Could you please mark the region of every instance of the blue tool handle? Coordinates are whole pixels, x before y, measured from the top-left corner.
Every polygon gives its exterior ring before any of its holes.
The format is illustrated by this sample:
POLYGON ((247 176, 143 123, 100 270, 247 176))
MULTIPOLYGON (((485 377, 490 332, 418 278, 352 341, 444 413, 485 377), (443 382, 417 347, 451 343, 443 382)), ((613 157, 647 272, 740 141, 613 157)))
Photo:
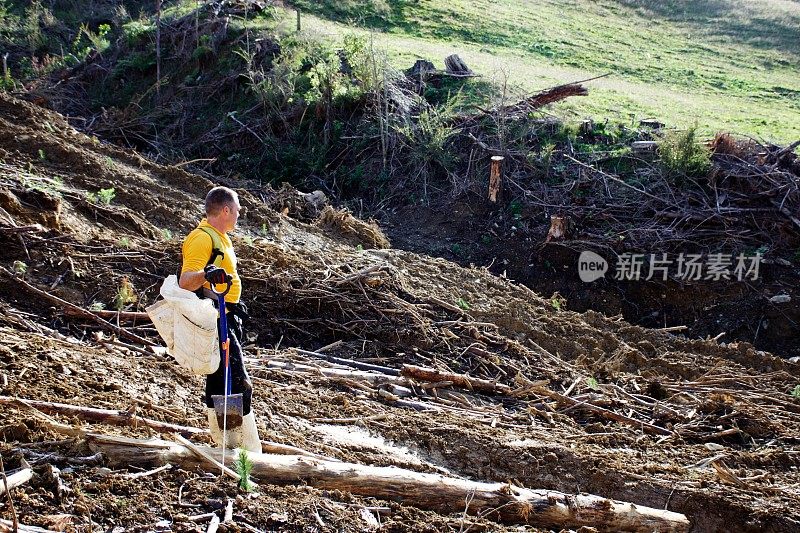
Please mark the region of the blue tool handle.
POLYGON ((230 290, 232 285, 232 276, 226 275, 226 288, 224 292, 216 292, 214 284, 210 284, 212 293, 217 297, 219 311, 220 343, 223 359, 226 369, 225 373, 227 377, 225 394, 229 396, 232 392, 232 378, 230 370, 229 350, 229 346, 225 297, 230 290))

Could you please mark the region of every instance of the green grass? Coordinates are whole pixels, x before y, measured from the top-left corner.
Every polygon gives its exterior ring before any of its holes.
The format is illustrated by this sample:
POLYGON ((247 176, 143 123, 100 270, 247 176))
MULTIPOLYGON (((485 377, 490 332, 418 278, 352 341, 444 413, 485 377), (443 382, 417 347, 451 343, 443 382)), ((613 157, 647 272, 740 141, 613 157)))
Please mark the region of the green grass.
MULTIPOLYGON (((430 59, 441 68, 445 56, 456 52, 487 81, 507 82, 516 96, 557 84, 611 72, 611 76, 589 83, 590 96, 563 101, 555 108, 568 117, 590 116, 630 122, 654 116, 671 126, 688 127, 696 125, 703 136, 720 130, 752 135, 784 143, 800 137, 800 3, 789 0, 710 0, 706 2, 638 0, 602 1, 577 0, 301 0, 293 3, 301 8, 304 31, 326 35, 335 40, 354 31, 373 33, 376 43, 387 50, 394 65, 406 69, 418 58, 430 59)), ((286 10, 281 24, 287 32, 294 28, 294 13, 286 10)))

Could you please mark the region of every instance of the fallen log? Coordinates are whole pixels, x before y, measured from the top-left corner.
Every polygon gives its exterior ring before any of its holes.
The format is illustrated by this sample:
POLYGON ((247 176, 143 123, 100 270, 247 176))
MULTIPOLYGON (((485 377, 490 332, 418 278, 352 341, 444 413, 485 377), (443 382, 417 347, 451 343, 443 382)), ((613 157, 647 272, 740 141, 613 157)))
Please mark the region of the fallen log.
MULTIPOLYGON (((86 407, 42 401, 0 396, 0 405, 21 405, 36 412, 52 414, 58 414, 77 417, 85 420, 113 425, 129 426, 133 423, 140 423, 155 430, 178 434, 183 436, 208 434, 209 430, 158 421, 134 415, 126 411, 117 411, 86 407)), ((268 453, 290 455, 300 455, 333 461, 338 461, 333 458, 329 458, 301 448, 269 441, 261 441, 263 452, 268 453)), ((49 425, 53 430, 64 434, 82 436, 82 433, 71 428, 67 430, 65 424, 49 425)), ((67 461, 75 463, 76 458, 66 458, 67 461)))
POLYGON ((17 234, 31 232, 40 232, 45 231, 45 228, 39 224, 32 224, 34 225, 20 226, 4 227, 0 227, 0 232, 8 234, 17 234))
POLYGON ((318 351, 310 351, 297 348, 293 350, 302 355, 318 358, 333 363, 354 368, 361 370, 378 372, 384 374, 394 376, 399 376, 400 372, 396 369, 353 360, 341 358, 321 353, 318 351))
POLYGON ((31 479, 33 475, 32 469, 25 463, 25 467, 13 474, 8 475, 4 481, 0 483, 0 495, 4 494, 12 489, 25 483, 31 479))
MULTIPOLYGON (((524 524, 542 527, 563 528, 594 527, 601 531, 660 532, 687 532, 691 523, 682 514, 622 502, 587 494, 570 495, 554 491, 528 489, 505 483, 485 483, 391 467, 380 467, 340 462, 332 462, 301 456, 248 453, 253 464, 252 477, 263 482, 277 484, 293 484, 302 483, 324 490, 340 490, 359 495, 403 502, 408 505, 449 513, 466 511, 471 514, 477 514, 509 524, 524 524)), ((169 463, 189 469, 208 463, 186 447, 167 441, 139 441, 129 438, 87 434, 87 442, 92 450, 102 452, 112 467, 130 466, 157 466, 169 463)), ((223 459, 219 448, 197 447, 218 461, 223 459)), ((225 461, 232 463, 238 458, 235 450, 226 450, 225 461)))
POLYGON ((401 370, 401 375, 415 380, 435 383, 444 382, 449 382, 454 386, 476 391, 494 393, 510 393, 512 388, 506 385, 487 380, 472 377, 462 374, 458 374, 443 372, 436 369, 405 364, 401 370))
POLYGON ((271 360, 267 360, 265 367, 283 370, 285 371, 320 375, 329 378, 344 378, 361 380, 373 385, 392 384, 403 386, 409 385, 408 380, 404 377, 366 371, 339 369, 341 368, 318 367, 295 363, 290 363, 271 360))
POLYGON ((130 426, 140 424, 149 427, 154 430, 185 435, 207 434, 207 430, 159 421, 139 416, 127 411, 121 411, 87 407, 52 402, 33 400, 4 396, 0 396, 0 405, 18 405, 22 404, 48 414, 58 414, 68 416, 74 416, 86 420, 113 425, 130 426))

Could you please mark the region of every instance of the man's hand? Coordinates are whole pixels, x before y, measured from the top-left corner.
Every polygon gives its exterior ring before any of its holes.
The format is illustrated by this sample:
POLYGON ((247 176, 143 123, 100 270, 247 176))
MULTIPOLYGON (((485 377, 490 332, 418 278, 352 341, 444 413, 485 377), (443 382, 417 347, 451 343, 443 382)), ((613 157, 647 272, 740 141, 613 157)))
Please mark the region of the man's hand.
POLYGON ((212 284, 222 284, 226 283, 229 277, 224 269, 217 267, 213 265, 209 265, 204 268, 205 276, 205 280, 212 284))

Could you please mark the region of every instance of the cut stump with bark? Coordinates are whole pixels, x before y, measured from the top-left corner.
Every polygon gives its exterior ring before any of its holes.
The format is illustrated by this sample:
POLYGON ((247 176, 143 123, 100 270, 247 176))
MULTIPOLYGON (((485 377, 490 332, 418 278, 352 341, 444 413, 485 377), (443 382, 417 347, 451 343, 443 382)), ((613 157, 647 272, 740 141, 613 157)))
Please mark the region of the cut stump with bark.
POLYGON ((491 203, 497 203, 500 199, 502 195, 502 163, 505 157, 501 156, 492 156, 491 159, 490 176, 488 194, 488 198, 491 203))

